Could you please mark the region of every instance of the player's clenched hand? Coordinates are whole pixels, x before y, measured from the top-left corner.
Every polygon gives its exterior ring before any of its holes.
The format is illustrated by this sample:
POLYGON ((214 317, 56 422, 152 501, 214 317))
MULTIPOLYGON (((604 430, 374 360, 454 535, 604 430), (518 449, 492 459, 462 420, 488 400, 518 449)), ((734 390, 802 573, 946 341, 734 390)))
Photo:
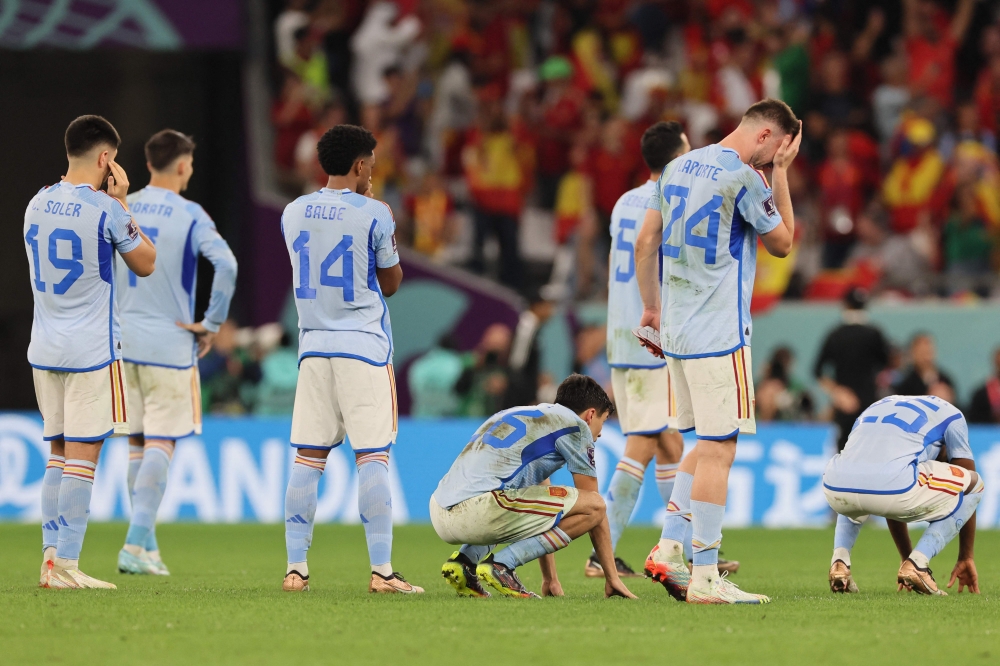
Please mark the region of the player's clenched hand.
POLYGON ((129 188, 129 182, 126 174, 122 167, 112 160, 109 164, 110 173, 107 180, 107 194, 123 202, 124 204, 129 188))
POLYGON ((637 599, 636 595, 630 592, 621 580, 617 579, 613 584, 611 581, 606 580, 605 589, 605 598, 620 597, 631 599, 637 599))
POLYGON ((203 358, 212 348, 216 334, 204 327, 202 323, 198 322, 190 324, 186 324, 181 322, 176 322, 177 326, 189 331, 193 333, 196 337, 198 348, 198 357, 203 358))
POLYGON ((798 153, 801 144, 802 136, 802 122, 799 120, 799 132, 793 140, 789 134, 784 138, 773 159, 773 164, 774 168, 784 169, 788 168, 798 153))
POLYGON ((558 580, 550 581, 546 580, 542 582, 541 591, 541 597, 562 597, 564 594, 561 584, 558 580))
POLYGON ((645 326, 649 326, 658 331, 660 330, 660 315, 659 311, 656 311, 645 309, 641 317, 639 325, 640 327, 645 326))
POLYGON ((980 590, 978 584, 978 575, 973 559, 966 559, 964 560, 958 560, 953 570, 947 587, 951 588, 957 579, 958 582, 958 592, 961 593, 967 587, 971 593, 979 594, 980 590))

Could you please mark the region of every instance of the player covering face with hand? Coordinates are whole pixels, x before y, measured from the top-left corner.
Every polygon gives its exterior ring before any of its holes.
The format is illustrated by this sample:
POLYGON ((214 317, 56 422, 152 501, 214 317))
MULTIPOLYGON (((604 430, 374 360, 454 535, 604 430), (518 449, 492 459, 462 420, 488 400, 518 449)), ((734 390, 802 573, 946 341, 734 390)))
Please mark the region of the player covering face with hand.
POLYGON ((769 253, 784 258, 791 250, 795 227, 787 173, 801 142, 801 124, 786 103, 768 98, 749 107, 737 128, 717 144, 694 150, 666 165, 649 202, 635 248, 637 280, 644 307, 638 324, 656 329, 676 395, 678 430, 696 433, 697 448, 683 460, 678 470, 662 537, 647 561, 646 570, 659 576, 673 596, 692 604, 767 604, 768 596, 746 593, 719 573, 718 564, 729 472, 735 456, 737 436, 756 433, 750 348, 752 326, 749 309, 754 279, 758 236, 769 253), (694 566, 689 574, 684 560, 683 539, 690 523, 694 566), (772 163, 773 191, 759 170, 772 163), (662 260, 662 276, 658 279, 659 256, 662 260))
POLYGON ((838 513, 832 562, 829 577, 831 591, 839 593, 859 592, 851 574, 851 553, 863 523, 870 514, 885 517, 902 560, 896 579, 900 588, 931 595, 946 595, 935 582, 928 563, 957 535, 960 539, 958 560, 950 578, 948 588, 958 581, 960 593, 964 587, 978 594, 978 577, 973 558, 975 534, 975 512, 985 493, 982 479, 977 473, 968 440, 967 420, 957 408, 938 397, 926 396, 890 396, 873 404, 859 416, 843 450, 829 462, 823 476, 824 493, 832 509, 838 513), (915 548, 911 544, 906 523, 930 521, 915 548))
POLYGON ((548 560, 543 567, 543 593, 561 595, 552 554, 568 545, 572 540, 589 533, 606 580, 605 595, 635 598, 621 581, 615 567, 604 500, 599 495, 594 460, 594 443, 614 408, 607 394, 593 378, 573 374, 558 387, 555 403, 509 409, 492 416, 476 432, 438 486, 430 501, 431 521, 438 535, 448 543, 462 545, 442 567, 442 574, 461 596, 490 597, 484 584, 504 596, 538 597, 523 586, 516 573, 516 567, 540 558, 548 560), (575 487, 548 485, 545 480, 564 465, 572 473, 575 487), (511 544, 495 556, 491 554, 497 544, 511 544))
POLYGON ((43 553, 40 586, 47 588, 92 588, 115 589, 115 585, 92 578, 80 571, 79 560, 88 523, 95 471, 104 439, 129 433, 127 385, 123 370, 118 308, 115 297, 116 251, 130 271, 141 277, 153 273, 157 251, 131 218, 126 200, 129 184, 125 171, 114 162, 121 139, 112 124, 100 116, 80 116, 66 130, 65 143, 69 167, 61 181, 36 193, 25 212, 24 233, 34 299, 34 315, 28 359, 32 367, 36 396, 44 422, 44 439, 51 443, 51 453, 42 483, 43 553), (106 183, 107 193, 96 189, 106 183))

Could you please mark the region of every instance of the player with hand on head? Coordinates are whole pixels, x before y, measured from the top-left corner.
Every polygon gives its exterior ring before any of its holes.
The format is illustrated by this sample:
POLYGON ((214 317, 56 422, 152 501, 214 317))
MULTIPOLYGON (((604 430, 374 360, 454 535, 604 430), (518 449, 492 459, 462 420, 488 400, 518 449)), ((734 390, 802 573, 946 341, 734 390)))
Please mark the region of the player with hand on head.
POLYGON ((431 520, 437 534, 447 543, 462 545, 442 567, 442 574, 461 596, 490 597, 483 582, 505 597, 538 597, 526 589, 516 574, 516 567, 543 557, 543 591, 560 597, 553 554, 588 532, 606 576, 605 595, 633 598, 616 571, 604 501, 599 493, 594 465, 594 443, 614 408, 608 396, 596 381, 583 375, 571 375, 558 387, 555 403, 513 408, 495 414, 479 428, 439 484, 430 501, 431 520), (572 474, 575 487, 549 485, 545 480, 565 465, 572 474), (497 544, 511 544, 496 556, 491 554, 497 544))
POLYGON ((169 466, 177 439, 201 433, 201 394, 197 359, 210 351, 215 333, 227 317, 236 282, 237 262, 226 241, 218 234, 214 222, 200 205, 181 196, 193 173, 194 140, 178 131, 167 129, 154 134, 144 146, 150 183, 127 198, 134 219, 158 249, 158 269, 152 276, 140 279, 124 265, 119 265, 117 288, 122 318, 122 336, 124 367, 129 389, 130 423, 128 486, 133 511, 125 543, 118 557, 118 568, 121 573, 170 575, 161 558, 155 532, 156 514, 166 488, 169 466), (215 267, 210 302, 202 322, 194 322, 198 256, 206 257, 215 267))
MULTIPOLYGON (((683 440, 676 428, 676 406, 669 373, 664 360, 651 357, 633 336, 632 331, 643 312, 642 300, 636 282, 634 243, 650 197, 656 189, 656 181, 668 163, 690 150, 690 145, 679 122, 657 122, 644 132, 640 146, 643 159, 650 171, 650 177, 644 184, 623 194, 612 210, 610 228, 612 247, 609 263, 607 352, 619 422, 626 439, 625 451, 612 476, 605 498, 613 550, 631 518, 648 464, 656 456, 656 483, 666 506, 669 502, 679 461, 683 452, 683 440)), ((593 551, 585 566, 585 576, 603 578, 603 571, 593 551)), ((616 555, 615 562, 620 577, 638 576, 626 562, 616 555)))
POLYGON ((694 431, 699 442, 679 467, 661 539, 648 558, 646 568, 658 573, 671 595, 693 604, 757 604, 770 602, 768 596, 745 593, 717 570, 729 474, 739 433, 756 433, 750 348, 751 324, 749 308, 755 273, 758 235, 769 253, 784 258, 791 250, 795 226, 786 173, 801 143, 801 125, 787 104, 768 98, 749 107, 739 126, 719 143, 690 152, 666 166, 651 197, 636 244, 636 272, 644 308, 639 324, 657 329, 676 395, 678 426, 681 432, 694 431), (682 544, 689 521, 692 529, 693 569, 688 575, 682 544), (772 164, 773 192, 759 169, 772 164), (662 255, 662 277, 656 275, 662 255))
POLYGON ((967 421, 959 409, 936 396, 896 396, 887 397, 869 406, 858 418, 843 450, 828 463, 823 478, 824 493, 831 508, 838 513, 829 582, 833 593, 854 593, 859 591, 851 575, 851 552, 865 520, 870 514, 886 518, 902 561, 896 577, 899 588, 942 597, 928 564, 957 534, 960 540, 958 558, 947 587, 958 581, 959 593, 967 586, 972 593, 979 593, 978 576, 974 562, 975 512, 984 495, 984 484, 976 468, 969 442, 967 421), (930 522, 914 549, 911 545, 907 524, 918 521, 930 522))
POLYGON ((116 250, 130 270, 143 277, 154 273, 156 250, 131 217, 126 200, 129 184, 125 171, 114 162, 121 141, 116 129, 101 116, 88 115, 76 118, 66 129, 65 144, 69 166, 61 182, 41 189, 32 199, 25 212, 24 235, 34 301, 34 315, 28 359, 32 367, 37 402, 44 421, 43 436, 52 448, 42 484, 43 552, 40 587, 116 589, 113 584, 95 579, 79 571, 79 560, 88 522, 95 470, 104 438, 128 434, 128 396, 123 367, 115 284, 116 250))
POLYGON ((329 176, 327 186, 286 206, 280 226, 292 265, 295 302, 299 317, 299 371, 292 419, 291 444, 298 449, 288 484, 285 501, 287 566, 283 589, 289 592, 309 590, 309 575, 306 554, 311 543, 319 482, 330 451, 348 437, 356 458, 358 473, 358 508, 365 531, 371 566, 370 593, 420 593, 424 590, 407 582, 391 566, 392 512, 389 478, 389 454, 397 434, 397 403, 392 363, 393 343, 388 309, 384 298, 395 294, 403 278, 395 242, 395 223, 388 205, 362 195, 370 190, 376 140, 367 129, 351 125, 339 125, 328 130, 318 142, 319 163, 329 176))

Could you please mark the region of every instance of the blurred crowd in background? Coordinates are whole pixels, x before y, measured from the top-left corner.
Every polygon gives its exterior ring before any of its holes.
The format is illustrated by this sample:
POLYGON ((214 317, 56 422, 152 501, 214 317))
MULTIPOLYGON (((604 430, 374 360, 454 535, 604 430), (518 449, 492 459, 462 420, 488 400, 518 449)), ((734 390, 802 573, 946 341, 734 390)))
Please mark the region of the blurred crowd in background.
MULTIPOLYGON (((601 303, 606 297, 610 212, 619 195, 651 177, 639 158, 639 137, 658 120, 680 120, 694 148, 717 142, 736 126, 744 110, 761 97, 781 97, 804 122, 803 147, 790 175, 798 238, 791 258, 777 261, 761 252, 754 298, 755 312, 781 299, 840 300, 859 287, 879 298, 947 298, 970 300, 1000 296, 1000 174, 996 138, 1000 121, 1000 5, 984 0, 397 0, 290 0, 272 3, 274 72, 273 104, 274 158, 280 184, 289 197, 313 191, 327 182, 316 158, 316 140, 325 129, 342 121, 362 124, 378 138, 372 195, 391 204, 401 243, 437 262, 464 267, 518 291, 532 304, 515 331, 498 324, 470 351, 460 351, 446 339, 409 369, 414 413, 487 415, 501 407, 544 399, 551 382, 539 377, 533 337, 555 304, 601 303)), ((262 345, 252 341, 213 356, 216 381, 204 373, 207 402, 253 410, 282 401, 262 345), (237 366, 249 378, 238 387, 227 379, 237 366)), ((817 419, 852 411, 840 384, 820 383, 832 405, 818 412, 814 398, 791 379, 792 352, 781 348, 769 359, 758 358, 758 409, 763 419, 817 419)), ((947 372, 932 383, 933 340, 896 347, 884 341, 874 396, 890 393, 907 372, 919 374, 928 390, 945 391, 947 372)), ((602 320, 575 322, 576 366, 599 379, 608 376, 602 320)), ((986 386, 986 413, 1000 419, 1000 383, 986 386)), ((798 359, 821 366, 833 360, 798 359)))

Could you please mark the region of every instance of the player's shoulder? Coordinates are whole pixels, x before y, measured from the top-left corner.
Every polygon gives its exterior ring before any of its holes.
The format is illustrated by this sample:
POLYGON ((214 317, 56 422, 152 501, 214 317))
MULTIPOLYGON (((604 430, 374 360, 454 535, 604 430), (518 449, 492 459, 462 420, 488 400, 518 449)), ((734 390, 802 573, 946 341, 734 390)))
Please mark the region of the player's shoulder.
POLYGON ((80 200, 87 204, 95 207, 102 211, 110 213, 114 215, 127 214, 126 208, 120 201, 103 191, 94 189, 91 185, 77 185, 73 190, 73 195, 80 200))
POLYGON ((381 222, 385 222, 394 223, 394 217, 390 206, 386 203, 380 200, 352 193, 344 196, 343 198, 345 202, 354 202, 359 198, 364 200, 361 204, 365 211, 371 213, 381 222))

